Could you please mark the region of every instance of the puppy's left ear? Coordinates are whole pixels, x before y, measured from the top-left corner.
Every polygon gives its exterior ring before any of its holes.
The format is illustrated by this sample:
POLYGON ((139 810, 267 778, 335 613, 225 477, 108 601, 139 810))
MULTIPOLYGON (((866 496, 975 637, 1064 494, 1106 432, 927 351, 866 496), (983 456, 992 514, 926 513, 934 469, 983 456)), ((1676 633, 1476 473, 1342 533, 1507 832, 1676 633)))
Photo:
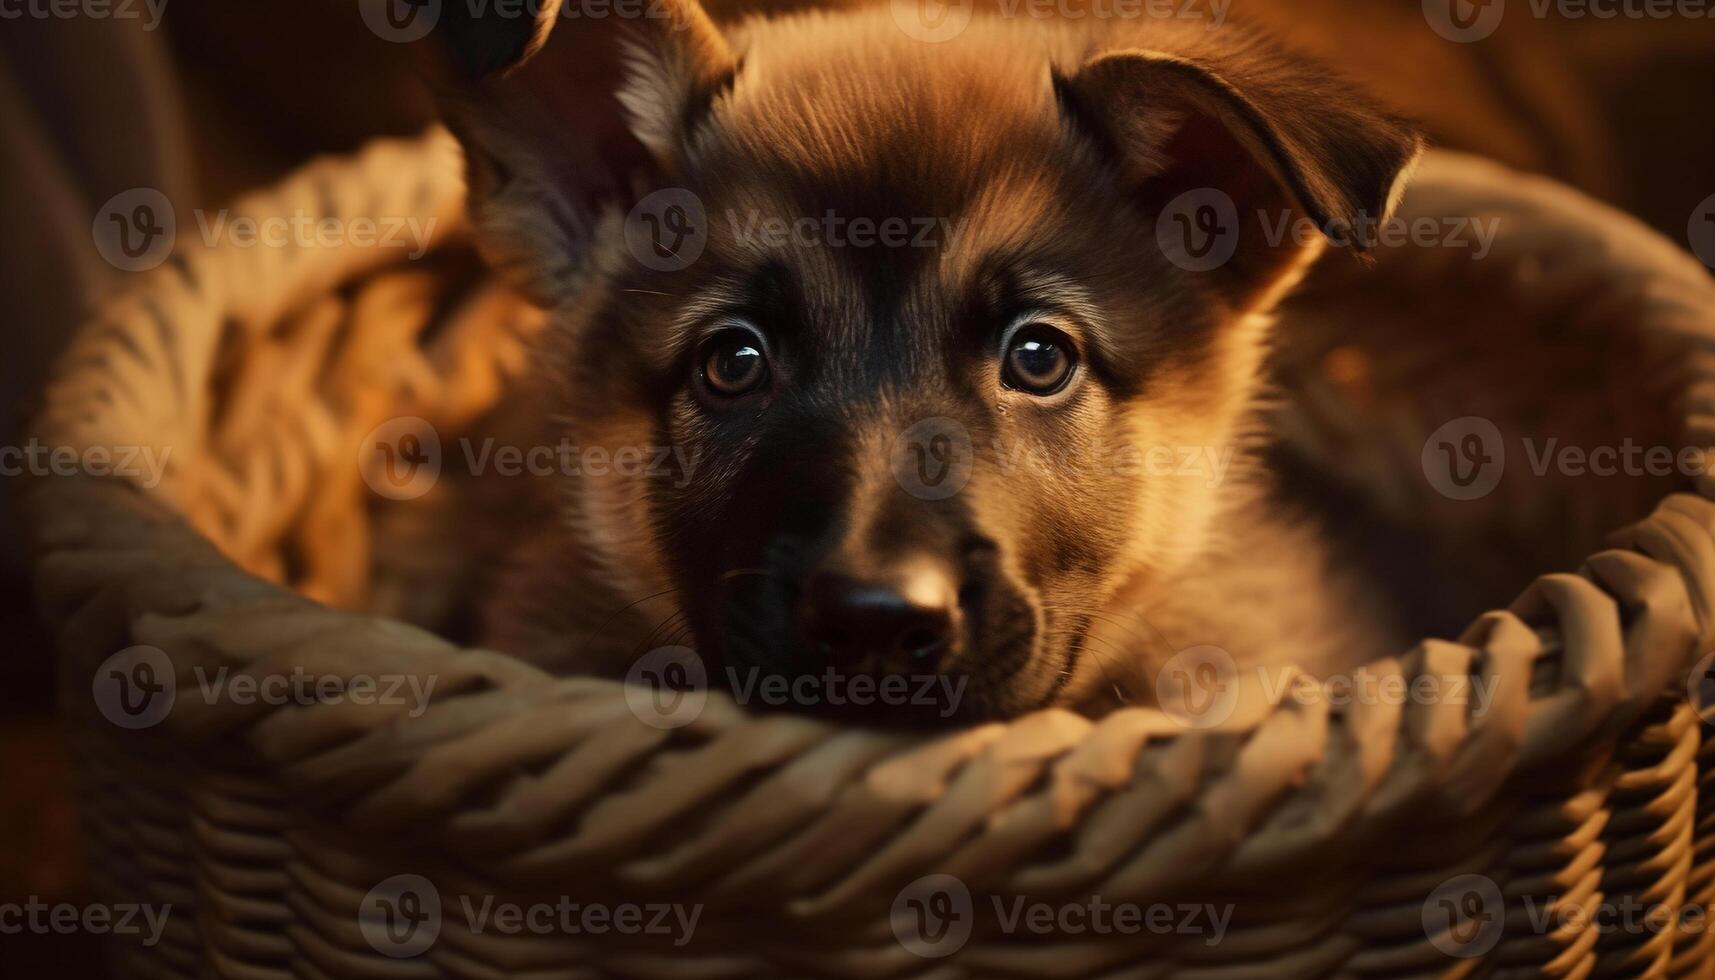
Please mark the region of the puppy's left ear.
POLYGON ((735 60, 718 28, 696 0, 648 0, 635 16, 565 17, 560 0, 527 4, 469 4, 448 0, 433 32, 418 45, 424 67, 436 90, 445 121, 465 148, 471 211, 484 254, 528 293, 549 306, 578 297, 600 223, 628 211, 643 187, 674 186, 684 172, 696 136, 735 71, 735 60))
POLYGON ((1219 191, 1232 201, 1239 223, 1235 253, 1211 276, 1238 306, 1249 305, 1292 268, 1303 266, 1304 236, 1293 234, 1291 217, 1306 216, 1329 241, 1363 252, 1374 246, 1380 225, 1391 214, 1424 143, 1418 132, 1330 73, 1254 38, 1216 45, 1198 37, 1188 51, 1116 50, 1099 54, 1070 75, 1055 78, 1062 108, 1114 155, 1152 218, 1192 191, 1219 191))

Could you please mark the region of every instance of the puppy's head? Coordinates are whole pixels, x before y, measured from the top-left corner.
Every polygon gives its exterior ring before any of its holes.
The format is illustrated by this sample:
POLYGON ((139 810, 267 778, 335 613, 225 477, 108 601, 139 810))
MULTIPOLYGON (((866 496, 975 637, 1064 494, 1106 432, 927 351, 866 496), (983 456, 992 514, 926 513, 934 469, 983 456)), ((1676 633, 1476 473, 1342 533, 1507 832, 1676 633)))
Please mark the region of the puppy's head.
POLYGON ((979 19, 946 44, 913 41, 883 9, 752 22, 725 32, 684 0, 671 0, 644 19, 608 24, 573 20, 522 34, 516 25, 460 25, 470 62, 523 63, 455 93, 449 115, 469 151, 474 212, 492 254, 557 313, 554 412, 579 446, 672 448, 669 465, 579 478, 565 513, 624 601, 669 591, 717 675, 947 675, 958 703, 914 706, 932 715, 1005 716, 1053 702, 1075 669, 1087 628, 1122 584, 1171 588, 1174 571, 1198 555, 1219 512, 1257 384, 1267 309, 1318 249, 1302 222, 1363 248, 1366 224, 1384 216, 1420 143, 1414 134, 1329 77, 1238 31, 1141 24, 1100 32, 1032 20, 979 19))

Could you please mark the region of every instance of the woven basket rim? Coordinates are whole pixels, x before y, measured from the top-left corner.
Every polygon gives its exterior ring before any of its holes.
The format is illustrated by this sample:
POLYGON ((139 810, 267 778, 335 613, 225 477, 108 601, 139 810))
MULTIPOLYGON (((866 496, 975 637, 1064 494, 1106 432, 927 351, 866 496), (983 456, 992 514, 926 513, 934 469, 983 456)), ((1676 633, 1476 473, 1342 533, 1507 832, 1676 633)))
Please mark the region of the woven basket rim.
MULTIPOLYGON (((498 653, 464 650, 418 629, 317 605, 237 570, 172 514, 172 499, 102 477, 36 479, 26 494, 43 611, 60 638, 69 716, 76 727, 105 724, 86 704, 94 671, 118 648, 141 643, 170 652, 180 673, 208 663, 267 673, 305 664, 334 675, 377 667, 438 680, 445 695, 419 716, 347 706, 204 705, 187 702, 153 736, 185 748, 238 738, 259 775, 325 801, 351 831, 380 836, 425 823, 444 849, 468 857, 511 848, 489 873, 529 881, 593 866, 639 892, 691 881, 714 901, 754 886, 779 889, 797 916, 831 915, 939 866, 999 890, 1162 894, 1216 865, 1239 874, 1289 863, 1295 854, 1365 826, 1381 827, 1429 799, 1466 812, 1488 804, 1507 780, 1634 723, 1683 679, 1715 608, 1715 482, 1706 475, 1572 573, 1539 576, 1508 609, 1482 615, 1457 642, 1425 641, 1369 668, 1393 676, 1479 677, 1496 686, 1492 709, 1479 719, 1454 704, 1356 705, 1343 712, 1287 699, 1236 730, 1191 731, 1155 709, 1132 708, 1093 721, 1058 708, 949 733, 872 732, 800 717, 749 714, 717 691, 683 728, 650 727, 633 715, 620 682, 557 677, 498 653), (693 838, 651 855, 645 845, 705 806, 693 838), (1552 693, 1531 697, 1532 671, 1551 658, 1559 667, 1552 693), (535 773, 503 788, 500 803, 485 794, 498 773, 535 773), (579 768, 635 775, 615 789, 579 768), (795 830, 788 841, 755 840, 758 827, 795 830), (738 872, 721 856, 734 850, 760 857, 738 872), (786 812, 771 820, 760 803, 772 794, 786 812)), ((142 276, 90 320, 56 374, 35 431, 44 444, 84 447, 179 439, 194 452, 207 405, 196 381, 209 371, 217 338, 180 333, 187 308, 265 323, 302 295, 380 266, 376 252, 241 254, 216 246, 142 276), (139 385, 169 368, 187 373, 174 385, 139 385)), ((1715 283, 1695 260, 1627 217, 1549 181, 1440 151, 1428 157, 1406 202, 1454 198, 1474 207, 1547 213, 1643 289, 1644 329, 1707 352, 1715 336, 1715 283)), ((235 213, 265 213, 339 189, 329 202, 338 214, 374 206, 376 194, 446 218, 447 238, 460 234, 458 149, 438 130, 416 141, 381 141, 350 162, 320 162, 236 206, 235 213)), ((1715 444, 1715 371, 1699 362, 1687 407, 1687 446, 1715 444)))

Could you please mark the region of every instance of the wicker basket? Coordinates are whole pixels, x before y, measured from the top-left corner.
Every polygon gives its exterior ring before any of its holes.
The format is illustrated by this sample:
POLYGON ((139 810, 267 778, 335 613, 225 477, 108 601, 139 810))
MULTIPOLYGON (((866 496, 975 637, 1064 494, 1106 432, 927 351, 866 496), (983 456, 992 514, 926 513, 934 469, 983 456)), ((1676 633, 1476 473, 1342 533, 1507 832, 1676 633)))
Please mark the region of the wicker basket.
MULTIPOLYGON (((1282 371, 1313 373, 1369 343, 1368 368, 1302 384, 1301 445, 1388 507, 1479 532, 1504 546, 1451 551, 1463 583, 1520 585, 1519 563, 1568 561, 1450 642, 1431 641, 1368 668, 1377 679, 1476 678, 1494 693, 1486 712, 1449 700, 1341 705, 1285 699, 1239 724, 1193 731, 1162 712, 1132 708, 1094 722, 1059 710, 939 736, 851 730, 797 717, 749 715, 715 692, 685 725, 645 724, 618 683, 562 678, 378 614, 423 609, 417 587, 437 576, 388 559, 396 506, 367 490, 355 460, 368 432, 404 415, 453 433, 492 406, 541 319, 472 265, 463 237, 458 150, 438 133, 311 167, 233 214, 436 218, 435 254, 419 263, 388 247, 196 248, 141 278, 88 323, 51 385, 37 431, 46 446, 171 449, 160 484, 89 474, 35 478, 26 489, 41 612, 58 638, 65 708, 82 774, 85 832, 104 901, 172 906, 161 941, 116 938, 116 962, 127 977, 930 977, 1715 976, 1715 942, 1689 918, 1660 928, 1615 928, 1582 912, 1636 902, 1676 915, 1715 897, 1706 743, 1686 677, 1709 641, 1715 589, 1715 481, 1611 485, 1512 480, 1481 501, 1456 502, 1428 491, 1415 455, 1423 430, 1376 434, 1406 417, 1350 405, 1407 390, 1430 419, 1467 393, 1490 416, 1528 420, 1535 395, 1599 384, 1529 352, 1623 337, 1632 402, 1671 421, 1686 446, 1715 445, 1715 285, 1696 262, 1627 219, 1554 185, 1450 154, 1429 159, 1405 205, 1409 216, 1491 215, 1503 232, 1481 264, 1447 250, 1395 249, 1366 280, 1338 267, 1307 289, 1282 371), (694 931, 539 917, 519 931, 482 911, 570 905, 697 914, 694 931), (229 676, 342 678, 310 700, 205 696, 198 682, 224 668, 229 676), (1421 308, 1428 295, 1489 308, 1438 331, 1387 323, 1387 305, 1421 308), (1140 928, 1071 928, 1062 913, 1092 899, 1158 916, 1140 928), (357 696, 342 683, 385 676, 434 688, 428 704, 357 696), (1059 929, 1008 920, 1020 897, 1055 914, 1059 929), (1184 905, 1231 915, 1219 932, 1187 923, 1184 905), (1631 522, 1601 550, 1582 534, 1631 522), (1482 368, 1513 383, 1455 383, 1482 368)), ((1571 400, 1591 439, 1611 417, 1587 391, 1571 400)))

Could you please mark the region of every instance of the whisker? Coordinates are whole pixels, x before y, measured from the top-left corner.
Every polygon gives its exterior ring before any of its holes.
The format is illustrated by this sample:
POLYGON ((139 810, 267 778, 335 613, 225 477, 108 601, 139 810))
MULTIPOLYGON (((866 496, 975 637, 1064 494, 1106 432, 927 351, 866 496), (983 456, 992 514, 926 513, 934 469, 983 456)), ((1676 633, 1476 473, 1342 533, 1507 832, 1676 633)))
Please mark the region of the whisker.
MULTIPOLYGON (((1043 638, 1047 640, 1068 640, 1078 643, 1083 651, 1093 656, 1104 680, 1118 693, 1121 686, 1110 669, 1112 660, 1124 660, 1127 656, 1125 651, 1113 645, 1108 641, 1090 634, 1069 629, 1060 629, 1043 633, 1043 638)), ((1061 671, 1062 676, 1072 676, 1075 671, 1069 668, 1061 671)))
POLYGON ((1120 631, 1138 650, 1147 653, 1166 653, 1173 650, 1173 644, 1164 634, 1141 615, 1133 617, 1130 621, 1096 609, 1078 610, 1071 614, 1101 623, 1120 631))
POLYGON ((661 591, 647 596, 616 609, 603 623, 604 627, 609 625, 619 616, 646 602, 683 591, 675 588, 661 591))
POLYGON ((674 611, 654 627, 634 649, 633 657, 640 656, 650 650, 671 644, 656 643, 656 638, 665 630, 677 623, 682 627, 688 620, 684 613, 680 611, 674 611))
POLYGON ((717 581, 722 582, 747 575, 752 575, 764 577, 769 577, 770 573, 766 568, 736 568, 723 572, 717 577, 717 581))

